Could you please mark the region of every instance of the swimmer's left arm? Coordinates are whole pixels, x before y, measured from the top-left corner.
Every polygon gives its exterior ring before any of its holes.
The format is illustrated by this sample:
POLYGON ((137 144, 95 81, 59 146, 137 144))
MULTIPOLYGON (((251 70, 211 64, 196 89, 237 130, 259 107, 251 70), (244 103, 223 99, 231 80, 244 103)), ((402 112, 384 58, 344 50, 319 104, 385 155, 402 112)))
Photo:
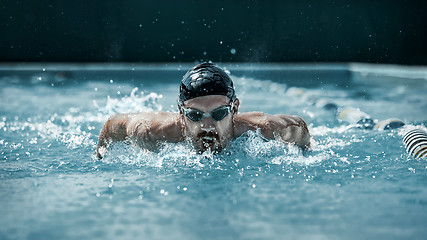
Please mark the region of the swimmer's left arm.
POLYGON ((292 116, 279 114, 277 115, 273 115, 269 122, 271 126, 273 133, 279 139, 285 142, 293 143, 303 149, 306 149, 310 147, 310 141, 311 137, 309 131, 305 122, 301 117, 297 116, 292 116))
POLYGON ((255 130, 259 129, 263 136, 268 139, 275 139, 294 144, 304 149, 309 148, 311 138, 306 124, 304 120, 297 116, 284 115, 282 114, 272 115, 260 112, 251 112, 247 113, 241 113, 236 116, 235 120, 236 132, 235 130, 236 137, 249 130, 255 130))

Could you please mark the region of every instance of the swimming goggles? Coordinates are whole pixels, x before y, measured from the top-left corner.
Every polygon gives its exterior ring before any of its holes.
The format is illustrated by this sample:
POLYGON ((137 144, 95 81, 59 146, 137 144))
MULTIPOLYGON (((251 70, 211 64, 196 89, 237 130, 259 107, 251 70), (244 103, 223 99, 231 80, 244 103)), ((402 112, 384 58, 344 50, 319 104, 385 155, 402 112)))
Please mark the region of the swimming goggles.
POLYGON ((211 111, 207 113, 206 113, 202 111, 190 108, 185 108, 184 106, 180 105, 182 111, 185 116, 192 121, 195 122, 201 121, 204 117, 211 117, 215 120, 217 121, 221 121, 223 119, 230 113, 233 106, 233 101, 230 105, 226 106, 222 106, 211 111))

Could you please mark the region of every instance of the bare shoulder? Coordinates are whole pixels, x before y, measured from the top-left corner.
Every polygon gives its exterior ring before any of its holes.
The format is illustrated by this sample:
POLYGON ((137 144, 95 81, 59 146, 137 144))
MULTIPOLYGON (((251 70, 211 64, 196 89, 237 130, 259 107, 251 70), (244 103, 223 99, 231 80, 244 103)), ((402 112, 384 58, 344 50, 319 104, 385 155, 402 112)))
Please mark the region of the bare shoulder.
POLYGON ((119 114, 118 117, 123 118, 127 118, 130 122, 132 124, 138 124, 142 122, 148 123, 156 126, 159 125, 164 125, 162 126, 170 125, 174 125, 179 117, 178 113, 174 113, 161 111, 154 111, 150 112, 133 113, 127 114, 119 114), (123 115, 125 116, 120 116, 123 115))
POLYGON ((151 126, 158 126, 156 127, 162 126, 166 127, 175 125, 177 121, 178 115, 177 113, 164 112, 160 111, 155 111, 151 112, 130 113, 122 114, 118 114, 111 116, 108 120, 106 124, 113 126, 118 126, 116 127, 122 126, 128 128, 133 128, 137 125, 139 125, 142 123, 147 124, 151 126))
POLYGON ((173 140, 181 137, 180 121, 179 114, 175 113, 159 111, 154 111, 152 112, 145 112, 133 114, 128 114, 129 124, 127 128, 129 135, 140 134, 149 134, 151 138, 158 140, 162 139, 167 140, 173 140))
POLYGON ((260 112, 247 112, 245 113, 238 113, 235 118, 234 120, 235 132, 236 137, 237 137, 248 131, 253 130, 261 129, 262 132, 269 124, 269 119, 273 116, 271 115, 260 112))

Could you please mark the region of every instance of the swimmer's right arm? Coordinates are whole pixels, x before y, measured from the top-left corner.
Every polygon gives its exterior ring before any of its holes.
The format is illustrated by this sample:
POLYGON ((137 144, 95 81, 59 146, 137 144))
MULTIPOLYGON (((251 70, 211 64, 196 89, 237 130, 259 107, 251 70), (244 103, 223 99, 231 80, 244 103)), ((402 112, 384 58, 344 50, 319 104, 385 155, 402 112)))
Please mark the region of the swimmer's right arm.
POLYGON ((98 158, 103 158, 109 146, 114 142, 125 141, 128 136, 128 131, 127 131, 129 123, 129 114, 119 114, 113 116, 108 119, 100 133, 97 146, 96 153, 98 158))
POLYGON ((177 142, 182 140, 182 134, 180 126, 178 114, 176 113, 162 112, 142 112, 144 113, 124 114, 113 115, 105 124, 100 134, 96 151, 98 158, 103 158, 106 153, 109 146, 114 142, 127 141, 131 141, 143 149, 154 150, 157 148, 157 143, 161 141, 177 142))

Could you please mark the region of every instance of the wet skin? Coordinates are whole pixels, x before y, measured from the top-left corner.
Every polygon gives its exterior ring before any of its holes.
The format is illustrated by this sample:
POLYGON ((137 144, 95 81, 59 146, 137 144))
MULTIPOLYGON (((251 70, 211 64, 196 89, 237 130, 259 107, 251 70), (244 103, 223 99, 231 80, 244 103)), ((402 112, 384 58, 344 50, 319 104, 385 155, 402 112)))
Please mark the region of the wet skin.
MULTIPOLYGON (((195 148, 200 152, 208 150, 215 152, 220 151, 227 146, 230 141, 240 136, 244 133, 250 130, 260 130, 263 136, 269 139, 275 139, 294 144, 303 148, 308 148, 310 145, 310 135, 305 122, 299 117, 279 114, 275 115, 266 114, 261 112, 238 113, 239 101, 240 100, 236 99, 230 113, 224 119, 217 121, 210 116, 202 118, 200 121, 194 122, 187 118, 181 111, 177 113, 163 112, 149 112, 129 114, 119 114, 111 117, 105 124, 100 134, 96 152, 98 157, 101 158, 105 155, 108 148, 112 143, 120 141, 125 141, 133 143, 145 149, 151 150, 155 150, 160 142, 178 142, 187 140, 191 142, 195 148)), ((199 110, 206 113, 223 106, 230 106, 230 99, 222 95, 211 95, 191 99, 184 102, 184 107, 199 110)))

